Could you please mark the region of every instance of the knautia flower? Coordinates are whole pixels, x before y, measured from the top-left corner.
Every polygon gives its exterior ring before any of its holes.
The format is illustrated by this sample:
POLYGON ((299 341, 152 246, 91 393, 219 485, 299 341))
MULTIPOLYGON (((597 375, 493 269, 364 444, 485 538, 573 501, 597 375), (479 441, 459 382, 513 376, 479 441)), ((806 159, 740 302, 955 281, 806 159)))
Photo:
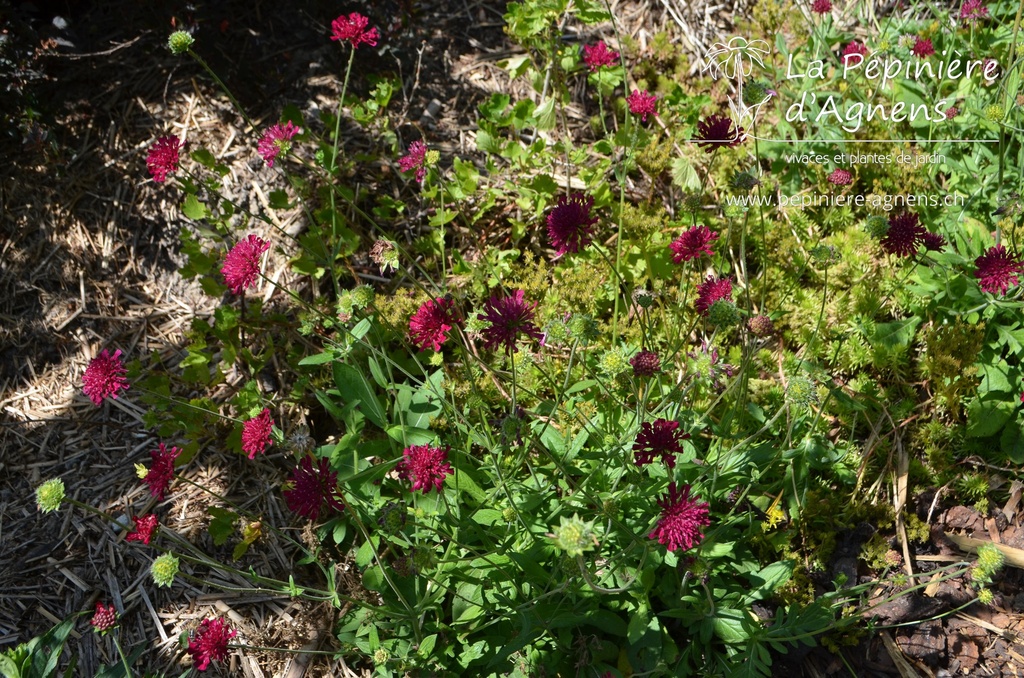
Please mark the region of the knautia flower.
POLYGON ((170 588, 179 570, 179 559, 172 554, 168 553, 164 553, 155 559, 151 565, 150 570, 151 575, 156 585, 160 587, 170 588))
POLYGON ((926 232, 922 237, 923 245, 924 243, 926 249, 930 251, 938 251, 944 248, 946 244, 946 240, 942 235, 930 232, 926 232))
POLYGON ((610 50, 605 42, 602 40, 593 45, 583 45, 583 61, 589 68, 591 72, 597 72, 601 67, 608 66, 614 66, 619 62, 620 54, 610 50))
POLYGON ((566 555, 573 558, 593 549, 599 544, 595 531, 595 521, 585 522, 578 515, 574 514, 572 518, 568 518, 564 515, 560 517, 560 525, 546 536, 556 548, 564 551, 566 555))
POLYGON ((147 167, 155 182, 163 183, 168 175, 177 171, 180 159, 180 153, 184 144, 175 136, 165 136, 158 139, 150 149, 147 158, 147 167))
POLYGON ((926 58, 936 53, 931 40, 921 37, 917 37, 914 45, 911 50, 912 54, 921 58, 926 58))
POLYGON ((454 300, 450 295, 424 302, 409 321, 409 339, 421 352, 429 348, 436 352, 440 351, 442 344, 448 339, 448 333, 460 322, 454 306, 454 300))
POLYGON ((950 106, 944 113, 945 120, 950 120, 956 117, 959 113, 958 108, 954 106, 950 106))
POLYGON ((135 529, 126 535, 126 541, 141 541, 148 546, 154 533, 158 526, 158 517, 154 514, 148 514, 134 519, 135 529))
POLYGON ((868 52, 866 45, 857 41, 853 41, 846 46, 843 51, 841 57, 842 64, 845 66, 854 66, 860 63, 867 56, 868 52))
POLYGON ((648 115, 657 116, 656 106, 657 96, 645 91, 634 90, 626 99, 629 109, 632 114, 640 117, 642 121, 646 122, 648 115))
POLYGON ((758 315, 750 318, 747 323, 748 328, 753 335, 759 338, 765 338, 774 334, 774 326, 770 318, 764 315, 758 315))
POLYGON ((96 633, 103 635, 113 629, 117 623, 117 611, 113 605, 106 606, 98 600, 95 605, 95 611, 90 623, 96 633))
POLYGON ((275 159, 281 154, 287 154, 291 148, 291 139, 297 134, 301 132, 300 128, 294 125, 291 121, 287 121, 284 125, 278 124, 273 125, 264 131, 258 143, 257 150, 260 156, 265 160, 267 167, 273 167, 275 159))
POLYGON ((143 480, 149 487, 151 495, 160 500, 164 499, 167 490, 174 476, 174 464, 181 451, 178 447, 172 447, 168 450, 164 443, 159 443, 159 449, 151 451, 152 464, 143 480))
POLYGON ((904 212, 890 217, 888 223, 888 229, 884 237, 880 240, 880 245, 885 253, 902 257, 908 257, 916 253, 927 231, 919 222, 918 214, 904 212))
POLYGON ((703 316, 707 316, 710 308, 715 302, 723 299, 731 301, 732 289, 731 279, 727 278, 717 278, 713 275, 709 275, 705 282, 701 283, 697 290, 698 294, 695 304, 695 310, 703 316))
POLYGON ((839 186, 845 186, 850 184, 852 180, 852 176, 850 172, 842 168, 838 168, 828 175, 827 180, 834 185, 839 186))
POLYGON ((653 376, 661 370, 660 360, 658 354, 647 350, 641 350, 629 361, 633 369, 634 376, 643 377, 653 376))
POLYGON ((989 293, 1004 295, 1009 288, 1018 284, 1018 275, 1024 272, 1024 263, 1017 257, 1007 251, 1003 245, 1000 244, 990 248, 975 260, 976 269, 975 274, 982 289, 989 293))
POLYGON ((416 181, 421 182, 425 179, 426 171, 427 147, 423 140, 412 141, 408 148, 407 154, 399 159, 399 166, 402 172, 416 171, 415 176, 416 181))
POLYGON ((516 342, 519 335, 523 334, 536 340, 541 340, 541 333, 533 322, 536 303, 529 305, 524 300, 524 292, 520 290, 512 290, 511 295, 505 296, 499 292, 488 299, 482 313, 477 314, 479 320, 489 322, 490 326, 480 330, 486 348, 491 349, 503 346, 508 354, 517 352, 516 342))
POLYGON ((175 31, 168 37, 168 47, 172 54, 179 56, 187 52, 191 48, 195 41, 192 35, 185 31, 175 31))
POLYGON ((588 245, 592 237, 593 227, 597 222, 597 218, 589 215, 594 202, 593 197, 577 192, 568 196, 559 195, 555 206, 547 216, 547 228, 548 234, 556 251, 556 259, 567 253, 576 253, 588 245))
POLYGON ((421 490, 424 494, 428 494, 432 488, 440 492, 443 485, 444 478, 454 472, 447 458, 447 449, 425 445, 406 447, 403 452, 403 459, 396 465, 400 479, 412 481, 411 491, 421 490))
POLYGON ((988 17, 989 11, 982 0, 965 0, 958 14, 958 18, 965 23, 972 23, 988 17))
POLYGON ((241 439, 243 451, 248 454, 250 460, 254 459, 257 454, 262 454, 271 443, 272 428, 274 424, 269 409, 265 408, 257 416, 243 423, 241 439))
POLYGON ((260 265, 260 256, 270 248, 270 243, 254 234, 250 234, 245 238, 237 242, 227 255, 221 269, 227 285, 234 294, 242 294, 245 289, 253 286, 259 277, 260 265))
POLYGON ((632 448, 634 452, 635 462, 639 467, 651 463, 656 456, 660 456, 668 468, 674 468, 676 462, 675 455, 683 452, 682 441, 689 438, 689 434, 679 431, 679 421, 657 419, 656 421, 643 423, 632 448))
POLYGON ((376 27, 367 29, 369 19, 358 13, 351 13, 347 16, 341 15, 332 22, 332 33, 331 40, 340 41, 347 41, 352 45, 353 49, 357 48, 362 44, 376 46, 379 35, 376 27))
POLYGON ((291 487, 282 493, 290 510, 314 522, 318 520, 322 511, 329 513, 333 511, 340 512, 346 509, 337 486, 337 473, 330 470, 329 459, 319 459, 315 466, 312 455, 305 455, 292 473, 290 480, 291 487))
POLYGON ((698 123, 698 131, 693 140, 708 153, 713 153, 718 147, 733 147, 739 144, 745 137, 745 133, 742 127, 733 128, 733 121, 728 117, 717 114, 713 114, 698 123))
POLYGON ((662 514, 654 530, 649 534, 649 538, 656 540, 670 551, 687 550, 698 544, 705 537, 701 528, 710 525, 709 505, 690 495, 691 486, 683 484, 681 491, 673 481, 669 486, 669 493, 661 498, 658 503, 662 508, 662 514))
POLYGON ((811 6, 812 12, 822 15, 827 14, 832 11, 832 4, 830 0, 814 0, 811 6))
POLYGON ((120 358, 122 352, 117 349, 112 356, 105 348, 100 354, 91 360, 83 375, 83 391, 95 405, 99 406, 106 397, 117 399, 119 391, 128 389, 128 383, 125 377, 126 371, 120 358))
POLYGON ((379 266, 382 275, 389 267, 393 270, 397 270, 399 261, 399 257, 396 243, 390 240, 384 239, 378 239, 371 248, 369 255, 372 261, 379 266))
POLYGON ((59 478, 55 478, 42 483, 36 490, 36 501, 38 509, 44 513, 48 513, 58 510, 65 498, 65 487, 63 481, 59 478))
POLYGON ((699 225, 686 230, 678 238, 671 242, 669 246, 672 252, 672 259, 674 263, 679 264, 698 258, 703 254, 714 256, 710 245, 719 238, 719 234, 710 230, 707 226, 699 225))
POLYGON ((237 636, 237 631, 233 629, 219 617, 212 619, 204 619, 191 637, 188 647, 188 652, 194 660, 196 671, 205 672, 212 661, 222 661, 227 658, 229 640, 237 636))

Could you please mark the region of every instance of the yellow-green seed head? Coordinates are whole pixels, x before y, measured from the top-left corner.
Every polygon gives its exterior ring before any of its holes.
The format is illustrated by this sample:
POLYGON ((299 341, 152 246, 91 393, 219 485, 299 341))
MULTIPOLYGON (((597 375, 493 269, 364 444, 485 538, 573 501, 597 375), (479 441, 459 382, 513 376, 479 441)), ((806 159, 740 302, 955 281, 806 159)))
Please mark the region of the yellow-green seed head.
POLYGON ((195 41, 193 37, 188 33, 184 31, 174 31, 169 37, 168 42, 168 46, 171 52, 175 55, 180 55, 185 53, 191 48, 195 41))
POLYGON ((173 583, 176 576, 179 570, 179 559, 172 554, 167 553, 160 556, 151 564, 151 574, 157 586, 170 588, 173 583))
POLYGON ((378 648, 373 655, 373 660, 376 665, 383 665, 387 663, 390 657, 389 652, 384 648, 378 648))
POLYGON ((594 522, 585 522, 575 514, 571 519, 561 516, 561 523, 548 537, 554 546, 562 550, 570 557, 576 557, 587 551, 592 550, 598 542, 594 530, 594 522))
POLYGON ((984 544, 978 548, 976 566, 978 570, 982 570, 989 577, 1000 569, 1003 565, 1005 561, 1005 556, 997 547, 991 544, 984 544))
POLYGON ((992 122, 1000 122, 1003 118, 1004 112, 1002 107, 998 104, 991 104, 985 108, 984 113, 987 119, 992 122))
POLYGON ((978 602, 979 602, 985 605, 991 605, 994 600, 994 595, 991 589, 983 588, 978 593, 978 602))
POLYGON ((55 511, 59 508, 65 497, 65 487, 62 479, 56 478, 45 482, 36 489, 36 498, 38 507, 41 512, 46 513, 55 511))

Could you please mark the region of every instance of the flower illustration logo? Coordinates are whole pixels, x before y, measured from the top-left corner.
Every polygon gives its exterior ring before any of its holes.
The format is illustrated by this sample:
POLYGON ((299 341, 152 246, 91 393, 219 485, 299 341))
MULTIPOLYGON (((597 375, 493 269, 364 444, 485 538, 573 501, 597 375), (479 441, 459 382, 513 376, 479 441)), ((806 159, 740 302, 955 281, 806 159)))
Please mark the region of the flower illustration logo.
POLYGON ((775 92, 765 84, 757 81, 751 82, 748 91, 744 93, 744 79, 752 75, 754 63, 761 69, 765 69, 764 60, 770 53, 770 46, 765 40, 751 40, 738 36, 730 39, 728 43, 720 42, 714 43, 705 55, 702 72, 709 72, 714 79, 722 77, 736 81, 736 99, 733 103, 740 119, 747 116, 754 117, 761 106, 771 99, 775 92))

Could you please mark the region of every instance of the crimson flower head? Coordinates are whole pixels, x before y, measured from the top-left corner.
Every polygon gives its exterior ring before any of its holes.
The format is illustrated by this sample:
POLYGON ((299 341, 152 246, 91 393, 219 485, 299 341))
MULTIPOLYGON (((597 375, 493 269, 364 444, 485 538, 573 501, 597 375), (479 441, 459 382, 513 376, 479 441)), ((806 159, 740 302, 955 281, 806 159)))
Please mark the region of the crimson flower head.
POLYGON ((175 136, 165 136, 158 139, 150 149, 147 158, 147 167, 155 182, 162 183, 166 180, 167 175, 177 170, 180 158, 180 153, 184 144, 175 136))
POLYGON ((995 294, 1005 294, 1010 287, 1018 284, 1018 274, 1024 272, 1024 263, 1018 258, 1006 250, 1003 245, 999 244, 989 249, 975 260, 976 269, 975 276, 983 290, 995 294))
POLYGON ((841 186, 849 185, 852 180, 852 176, 849 171, 841 168, 838 168, 828 175, 827 180, 834 185, 841 186))
POLYGON ((106 606, 97 600, 95 607, 95 612, 90 622, 93 628, 96 633, 104 634, 114 628, 117 623, 117 611, 113 605, 106 606))
POLYGON ((343 14, 332 22, 332 35, 331 40, 344 41, 349 41, 354 49, 365 43, 371 46, 376 46, 379 35, 376 27, 366 30, 370 19, 358 13, 350 13, 347 17, 343 14))
POLYGON ((398 162, 402 172, 416 171, 415 177, 416 181, 421 182, 424 180, 426 172, 426 163, 427 147, 423 141, 418 140, 413 142, 409 145, 407 155, 400 158, 398 162))
POLYGON ((732 147, 737 145, 746 137, 743 128, 737 125, 736 130, 732 128, 733 122, 730 118, 717 114, 713 114, 698 123, 698 132, 694 139, 708 154, 720 147, 732 147))
POLYGON ((856 41, 852 41, 843 50, 841 59, 844 66, 848 66, 855 56, 860 57, 854 65, 855 65, 864 59, 868 53, 867 47, 862 43, 856 41))
POLYGON ((120 390, 128 389, 128 381, 124 378, 126 371, 120 358, 122 352, 118 350, 111 356, 105 348, 100 354, 91 360, 83 375, 83 391, 96 406, 100 405, 105 397, 117 398, 120 390))
POLYGON ((648 115, 657 116, 656 105, 657 96, 645 91, 634 90, 626 99, 630 112, 633 114, 641 117, 642 121, 646 122, 648 115))
POLYGON ((682 490, 678 490, 675 481, 669 485, 669 493, 659 500, 658 504, 662 507, 662 514, 654 530, 649 534, 649 538, 654 539, 666 546, 669 551, 675 551, 679 549, 688 550, 700 542, 704 536, 700 528, 710 525, 709 505, 690 495, 691 485, 683 485, 682 490))
POLYGON ((950 106, 944 113, 945 119, 950 120, 954 118, 959 114, 959 110, 954 106, 950 106))
POLYGON ((268 167, 273 167, 275 160, 281 152, 287 154, 291 147, 290 140, 302 130, 291 122, 287 121, 285 125, 275 124, 264 131, 258 143, 257 149, 259 154, 265 161, 268 167))
POLYGON ((926 232, 922 237, 922 241, 928 251, 940 251, 946 244, 946 240, 942 235, 930 232, 926 232))
POLYGON ((880 245, 884 252, 903 257, 908 257, 916 253, 919 245, 924 243, 924 237, 927 231, 919 222, 918 214, 904 212, 889 218, 889 227, 887 233, 880 241, 880 245))
POLYGON ((823 15, 829 13, 832 9, 832 4, 830 0, 814 0, 811 6, 811 10, 816 13, 823 15))
POLYGON ((220 618, 204 619, 189 641, 188 652, 194 659, 196 671, 205 672, 212 661, 223 661, 227 656, 229 640, 237 636, 237 631, 233 630, 220 618))
POLYGON ((226 256, 221 271, 229 288, 236 294, 242 294, 244 290, 254 285, 259 275, 260 266, 259 257, 270 248, 270 243, 251 233, 245 239, 238 241, 226 256))
POLYGON ((274 422, 271 417, 269 409, 265 408, 257 416, 243 423, 241 439, 243 451, 247 453, 250 460, 254 459, 257 454, 262 454, 271 443, 271 435, 274 422))
POLYGON ((675 454, 683 452, 682 441, 691 436, 678 430, 679 422, 663 419, 659 419, 654 422, 644 422, 633 446, 636 465, 641 466, 651 463, 655 456, 660 455, 665 464, 671 469, 675 466, 675 454))
POLYGON ((589 244, 592 234, 593 226, 598 219, 589 215, 594 202, 594 198, 575 191, 571 196, 559 195, 555 206, 547 216, 547 226, 548 234, 556 251, 556 258, 568 253, 576 253, 589 244))
POLYGON ((481 331, 486 348, 492 349, 503 345, 509 354, 517 351, 516 341, 520 332, 538 341, 542 338, 542 334, 533 322, 536 303, 529 305, 524 301, 524 292, 520 290, 513 290, 510 296, 495 294, 485 303, 484 312, 478 314, 478 320, 490 322, 490 326, 481 331))
POLYGON ((145 544, 148 545, 158 525, 158 517, 154 514, 148 514, 134 520, 135 530, 126 535, 126 541, 141 541, 145 544))
POLYGON ((440 492, 445 477, 453 473, 453 469, 447 459, 447 449, 423 445, 404 448, 403 459, 396 465, 400 479, 412 481, 411 491, 422 490, 423 494, 428 494, 432 488, 440 492))
POLYGON ((163 501, 167 490, 174 476, 174 464, 181 451, 178 447, 173 447, 168 450, 164 443, 159 443, 159 449, 150 452, 153 462, 143 481, 149 486, 151 495, 163 501))
POLYGON ((634 376, 652 376, 661 371, 660 359, 657 353, 646 350, 641 350, 629 361, 633 369, 634 376))
POLYGON ((936 53, 931 40, 920 37, 917 37, 915 44, 911 49, 911 51, 916 57, 925 58, 936 53))
POLYGON ((705 281, 698 286, 698 297, 695 303, 695 310, 703 316, 707 316, 709 310, 716 301, 723 300, 731 301, 732 289, 731 280, 728 278, 717 278, 710 274, 705 281))
POLYGON ((448 337, 447 333, 461 322, 454 308, 454 300, 449 296, 426 301, 411 318, 409 324, 409 335, 411 342, 422 352, 429 347, 436 352, 441 351, 441 346, 448 337))
POLYGON ((602 40, 593 45, 583 45, 583 59, 585 63, 589 68, 591 72, 596 72, 603 66, 613 66, 619 61, 620 53, 609 50, 607 44, 602 40))
POLYGON ((675 240, 671 242, 669 246, 673 254, 672 258, 673 262, 678 264, 698 258, 703 254, 712 255, 711 244, 719 238, 719 234, 712 231, 705 225, 699 225, 690 228, 675 240))
POLYGON ((989 15, 989 9, 984 5, 983 0, 966 0, 961 7, 958 18, 966 23, 972 23, 985 18, 989 15))
POLYGON ((313 456, 305 455, 293 472, 290 480, 291 488, 282 492, 290 510, 315 522, 323 510, 342 512, 345 508, 337 487, 337 473, 330 470, 329 460, 321 458, 315 466, 313 456))

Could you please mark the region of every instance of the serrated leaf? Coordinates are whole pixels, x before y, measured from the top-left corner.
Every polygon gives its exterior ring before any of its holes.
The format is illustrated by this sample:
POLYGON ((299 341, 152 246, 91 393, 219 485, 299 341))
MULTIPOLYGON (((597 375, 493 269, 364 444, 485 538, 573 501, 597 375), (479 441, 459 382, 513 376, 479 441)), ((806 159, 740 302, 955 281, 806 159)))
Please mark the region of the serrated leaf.
POLYGON ((672 181, 674 185, 684 190, 696 190, 700 188, 700 179, 696 171, 687 159, 683 157, 679 157, 674 159, 671 164, 671 169, 672 181))
POLYGON ((208 213, 206 206, 193 194, 188 194, 182 205, 182 213, 188 218, 197 221, 204 219, 208 213))

